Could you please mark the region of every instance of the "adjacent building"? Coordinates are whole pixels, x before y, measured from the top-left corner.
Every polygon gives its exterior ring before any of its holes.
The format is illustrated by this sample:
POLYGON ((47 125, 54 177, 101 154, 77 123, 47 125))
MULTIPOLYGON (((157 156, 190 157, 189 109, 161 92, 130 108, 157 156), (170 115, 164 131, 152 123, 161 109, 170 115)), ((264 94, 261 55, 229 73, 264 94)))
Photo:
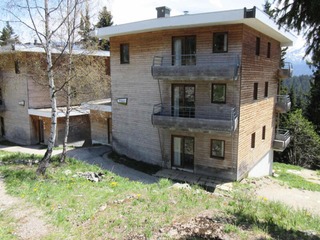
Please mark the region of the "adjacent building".
MULTIPOLYGON (((41 48, 37 45, 31 44, 27 45, 17 45, 2 47, 0 49, 0 110, 1 136, 10 141, 23 145, 38 144, 46 144, 50 133, 51 113, 51 108, 49 91, 47 78, 45 72, 45 54, 41 48)), ((91 142, 92 138, 91 131, 90 110, 80 107, 81 103, 91 100, 110 97, 110 79, 109 52, 86 52, 82 50, 75 50, 73 58, 74 69, 78 69, 77 72, 78 79, 72 81, 71 87, 72 93, 72 110, 70 114, 70 129, 68 142, 75 142, 82 141, 91 142)), ((63 141, 65 124, 66 107, 66 95, 64 90, 57 92, 58 118, 56 145, 60 145, 63 141)), ((53 59, 57 61, 55 77, 57 89, 63 87, 63 82, 67 79, 66 75, 68 58, 66 54, 58 58, 59 52, 54 50, 53 59)))

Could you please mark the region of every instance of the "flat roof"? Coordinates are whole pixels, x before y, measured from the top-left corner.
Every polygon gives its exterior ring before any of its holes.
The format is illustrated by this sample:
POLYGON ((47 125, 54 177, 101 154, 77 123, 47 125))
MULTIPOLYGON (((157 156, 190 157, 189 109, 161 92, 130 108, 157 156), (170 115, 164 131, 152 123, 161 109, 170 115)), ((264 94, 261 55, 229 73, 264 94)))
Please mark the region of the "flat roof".
MULTIPOLYGON (((28 109, 28 114, 31 115, 42 117, 51 118, 51 108, 43 108, 41 109, 28 109)), ((74 106, 71 111, 70 114, 70 116, 76 116, 87 115, 91 112, 87 109, 85 109, 80 106, 74 106)), ((66 107, 58 107, 57 110, 57 118, 65 117, 66 115, 66 107)))
POLYGON ((255 16, 250 18, 245 18, 244 9, 240 9, 224 11, 195 14, 188 14, 177 16, 159 18, 112 26, 109 27, 99 28, 94 31, 94 35, 100 38, 110 39, 112 37, 146 32, 166 30, 184 28, 188 28, 219 25, 240 24, 244 24, 249 26, 256 30, 265 34, 273 38, 281 43, 281 46, 292 46, 293 40, 297 37, 283 28, 280 28, 268 15, 256 7, 255 16))
MULTIPOLYGON (((25 52, 34 53, 46 53, 41 45, 27 44, 14 44, 14 46, 10 45, 8 45, 0 47, 0 54, 3 53, 25 52)), ((73 54, 78 55, 98 56, 103 57, 110 57, 110 51, 94 50, 90 50, 79 48, 77 45, 73 50, 73 54)), ((56 47, 52 47, 52 53, 55 54, 61 54, 61 49, 56 47)), ((68 49, 64 49, 64 54, 68 53, 68 49)))
POLYGON ((112 112, 111 98, 106 98, 108 99, 100 99, 91 101, 84 103, 81 104, 82 107, 86 109, 93 110, 101 111, 106 112, 112 112))

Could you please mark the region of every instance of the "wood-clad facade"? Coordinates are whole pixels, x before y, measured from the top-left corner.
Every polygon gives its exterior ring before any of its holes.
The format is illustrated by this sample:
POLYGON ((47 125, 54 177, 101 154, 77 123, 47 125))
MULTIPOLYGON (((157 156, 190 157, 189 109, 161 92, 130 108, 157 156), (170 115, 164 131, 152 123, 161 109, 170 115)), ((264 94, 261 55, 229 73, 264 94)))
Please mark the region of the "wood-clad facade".
POLYGON ((231 180, 239 180, 247 176, 260 176, 270 174, 272 170, 273 150, 283 151, 290 141, 289 131, 277 129, 277 116, 290 110, 290 99, 286 96, 278 96, 279 79, 290 76, 292 70, 290 63, 288 68, 281 67, 281 47, 292 45, 294 36, 280 28, 262 11, 255 7, 225 11, 199 14, 188 14, 170 17, 170 9, 164 6, 157 8, 157 19, 153 19, 97 29, 96 36, 110 40, 111 61, 113 137, 112 145, 114 150, 131 158, 169 168, 182 170, 204 175, 231 180))

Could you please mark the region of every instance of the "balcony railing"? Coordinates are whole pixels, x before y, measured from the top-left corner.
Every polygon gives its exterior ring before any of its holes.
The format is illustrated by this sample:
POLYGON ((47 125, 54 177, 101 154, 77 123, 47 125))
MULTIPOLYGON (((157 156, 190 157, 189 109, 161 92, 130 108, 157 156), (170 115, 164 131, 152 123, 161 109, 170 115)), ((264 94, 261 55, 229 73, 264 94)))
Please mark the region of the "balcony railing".
POLYGON ((192 107, 194 106, 186 107, 173 107, 169 105, 158 104, 153 107, 152 124, 156 126, 164 128, 177 129, 186 131, 213 132, 225 132, 230 133, 236 130, 238 123, 238 116, 234 107, 227 106, 207 107, 192 107))
POLYGON ((281 113, 286 113, 290 111, 291 105, 291 101, 289 95, 278 95, 277 98, 276 106, 276 110, 281 113))
POLYGON ((289 78, 292 77, 293 71, 293 67, 291 63, 289 62, 285 62, 283 67, 280 69, 279 70, 279 77, 283 79, 289 78))
POLYGON ((274 151, 280 151, 280 152, 284 151, 287 146, 289 145, 290 141, 290 134, 288 130, 282 129, 278 129, 276 132, 274 141, 273 142, 273 147, 274 151))
POLYGON ((4 101, 0 99, 0 112, 5 111, 5 106, 4 101))
POLYGON ((210 54, 200 54, 178 55, 156 56, 154 57, 152 67, 152 75, 154 79, 171 80, 237 80, 238 78, 240 63, 240 59, 239 55, 235 54, 227 53, 221 53, 217 54, 214 53, 210 54))

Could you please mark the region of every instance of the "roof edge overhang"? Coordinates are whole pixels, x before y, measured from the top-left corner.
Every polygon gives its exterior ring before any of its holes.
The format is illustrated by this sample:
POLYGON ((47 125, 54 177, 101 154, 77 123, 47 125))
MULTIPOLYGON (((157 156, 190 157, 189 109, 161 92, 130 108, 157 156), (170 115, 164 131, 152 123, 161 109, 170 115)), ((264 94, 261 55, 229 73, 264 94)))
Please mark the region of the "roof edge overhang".
POLYGON ((166 30, 184 28, 189 28, 211 26, 219 25, 242 24, 248 25, 252 28, 269 36, 280 42, 281 46, 292 46, 293 42, 296 37, 291 33, 282 28, 279 28, 273 20, 269 16, 259 9, 257 7, 255 17, 249 18, 245 18, 244 9, 231 10, 225 11, 183 15, 179 16, 159 18, 124 24, 95 29, 94 35, 100 38, 110 39, 111 37, 129 35, 133 34, 166 30))
MULTIPOLYGON (((31 109, 28 109, 28 114, 40 117, 51 118, 51 108, 33 109, 29 108, 31 109)), ((91 112, 87 109, 84 109, 80 107, 73 107, 70 113, 70 116, 78 116, 87 115, 91 112)), ((57 110, 57 118, 67 117, 66 116, 66 108, 62 108, 58 107, 57 110)))

